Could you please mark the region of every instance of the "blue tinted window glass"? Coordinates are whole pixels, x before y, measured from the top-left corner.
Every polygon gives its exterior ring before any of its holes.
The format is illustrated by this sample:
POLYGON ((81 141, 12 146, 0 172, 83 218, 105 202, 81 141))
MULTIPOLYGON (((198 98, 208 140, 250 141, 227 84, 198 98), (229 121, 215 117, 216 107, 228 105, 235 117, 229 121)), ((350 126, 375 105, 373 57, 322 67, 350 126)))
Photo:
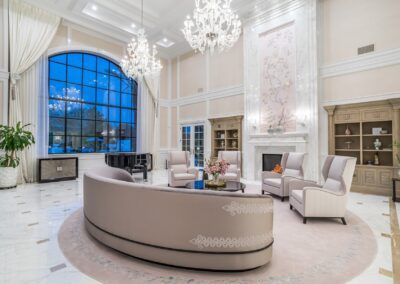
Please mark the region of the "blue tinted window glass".
POLYGON ((73 66, 79 67, 82 68, 82 58, 83 58, 81 53, 71 53, 69 54, 68 55, 68 65, 73 66))
POLYGON ((120 77, 121 75, 121 71, 120 67, 115 64, 111 62, 110 65, 110 74, 115 76, 120 77))
POLYGON ((94 71, 96 71, 96 56, 88 54, 84 54, 84 64, 83 68, 94 71))
POLYGON ((67 102, 67 117, 70 118, 81 118, 81 103, 71 102, 67 102))
POLYGON ((49 133, 51 133, 53 135, 64 135, 65 131, 65 119, 63 118, 50 118, 49 121, 49 133))
POLYGON ((122 106, 132 108, 133 106, 133 96, 132 96, 128 94, 122 93, 121 107, 122 106))
POLYGON ((60 54, 62 55, 57 55, 50 57, 50 59, 48 60, 55 62, 66 64, 67 55, 65 54, 60 54))
POLYGON ((66 96, 65 98, 72 101, 78 101, 81 99, 81 95, 82 91, 81 90, 81 85, 73 84, 68 83, 67 86, 66 92, 66 96))
POLYGON ((67 136, 66 147, 66 152, 69 153, 77 153, 81 152, 81 137, 73 136, 67 136))
POLYGON ((93 121, 96 117, 96 106, 93 104, 82 104, 82 118, 87 119, 93 119, 93 121))
POLYGON ((89 86, 96 87, 96 72, 85 70, 83 72, 83 84, 89 86))
POLYGON ((81 120, 79 119, 67 119, 67 132, 69 135, 73 135, 80 136, 81 134, 81 120))
POLYGON ((87 136, 95 136, 95 121, 91 120, 82 120, 82 135, 87 136))
POLYGON ((49 126, 49 145, 48 152, 60 154, 65 153, 85 153, 115 151, 132 151, 136 149, 136 128, 135 123, 136 117, 137 83, 125 76, 118 65, 103 57, 82 52, 68 52, 50 57, 48 62, 49 78, 48 86, 49 94, 48 104, 49 126))
POLYGON ((99 57, 97 59, 97 72, 106 73, 104 74, 109 74, 109 63, 111 63, 107 60, 99 57))
POLYGON ((98 89, 97 92, 97 104, 108 104, 108 90, 98 89))
POLYGON ((65 144, 65 140, 64 136, 56 135, 49 133, 49 148, 48 150, 49 154, 60 154, 65 152, 64 148, 65 144))
POLYGON ((122 109, 121 114, 121 122, 131 123, 132 121, 132 111, 128 109, 122 109))
POLYGON ((108 118, 108 107, 104 106, 97 106, 96 115, 96 119, 99 120, 107 120, 108 118))
POLYGON ((84 86, 83 89, 83 95, 82 97, 84 102, 88 102, 95 103, 96 101, 96 89, 94 88, 84 86))
POLYGON ((121 151, 123 152, 127 152, 132 151, 131 144, 131 139, 129 138, 127 139, 121 139, 120 143, 121 151))
POLYGON ((49 116, 52 117, 64 117, 65 115, 65 102, 61 100, 52 100, 50 99, 48 104, 49 112, 49 116))
POLYGON ((62 81, 65 81, 66 79, 66 65, 53 62, 49 62, 49 77, 50 79, 54 79, 62 81))
POLYGON ((109 120, 112 121, 120 121, 120 108, 118 108, 110 107, 109 110, 109 120))
POLYGON ((129 80, 122 80, 121 83, 121 91, 125 93, 132 94, 132 88, 131 81, 129 80))
POLYGON ((97 76, 97 87, 99 88, 108 89, 109 87, 109 76, 104 74, 98 73, 97 76))
POLYGON ((66 88, 66 84, 67 83, 58 81, 50 80, 49 83, 49 96, 53 98, 63 98, 65 95, 66 88))
POLYGON ((121 151, 120 150, 120 143, 118 138, 114 137, 108 137, 108 151, 113 152, 121 151))
POLYGON ((110 76, 110 90, 118 91, 119 92, 120 90, 120 86, 121 82, 119 81, 121 81, 118 77, 112 76, 110 76))
POLYGON ((121 94, 117 92, 111 91, 109 93, 109 103, 110 105, 119 106, 121 102, 120 101, 121 94))
POLYGON ((68 72, 67 81, 71 83, 75 83, 80 84, 82 83, 82 69, 70 66, 68 66, 68 72))

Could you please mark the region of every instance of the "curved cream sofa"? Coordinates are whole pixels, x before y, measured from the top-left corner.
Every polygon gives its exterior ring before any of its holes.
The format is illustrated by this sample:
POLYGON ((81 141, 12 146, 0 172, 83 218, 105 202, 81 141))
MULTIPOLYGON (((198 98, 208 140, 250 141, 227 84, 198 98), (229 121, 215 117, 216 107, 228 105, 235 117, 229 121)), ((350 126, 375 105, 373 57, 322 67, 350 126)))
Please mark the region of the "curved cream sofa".
POLYGON ((159 263, 182 267, 212 270, 245 270, 262 266, 270 261, 272 255, 273 199, 268 196, 221 192, 202 190, 178 189, 134 183, 132 178, 127 172, 115 168, 108 167, 84 174, 84 202, 85 224, 89 233, 99 241, 117 250, 135 257, 159 263))

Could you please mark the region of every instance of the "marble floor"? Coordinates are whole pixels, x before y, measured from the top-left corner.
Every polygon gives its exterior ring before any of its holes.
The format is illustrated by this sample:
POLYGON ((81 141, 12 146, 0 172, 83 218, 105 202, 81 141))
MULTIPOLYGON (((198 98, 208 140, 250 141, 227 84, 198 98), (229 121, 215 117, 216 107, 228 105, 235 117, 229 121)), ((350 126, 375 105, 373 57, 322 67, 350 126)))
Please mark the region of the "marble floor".
MULTIPOLYGON (((57 234, 62 223, 71 213, 82 206, 82 180, 42 184, 28 184, 19 186, 15 189, 0 190, 0 214, 1 218, 0 227, 0 283, 98 283, 71 265, 63 255, 58 245, 57 234)), ((375 260, 363 273, 353 279, 350 283, 393 283, 392 250, 391 240, 392 236, 391 220, 394 214, 400 217, 400 203, 393 204, 388 197, 377 196, 355 193, 350 193, 348 208, 360 217, 370 226, 374 233, 378 244, 378 250, 375 260)), ((150 176, 150 182, 157 184, 167 184, 166 171, 155 171, 150 176)), ((259 186, 248 183, 247 192, 260 192, 259 186)))

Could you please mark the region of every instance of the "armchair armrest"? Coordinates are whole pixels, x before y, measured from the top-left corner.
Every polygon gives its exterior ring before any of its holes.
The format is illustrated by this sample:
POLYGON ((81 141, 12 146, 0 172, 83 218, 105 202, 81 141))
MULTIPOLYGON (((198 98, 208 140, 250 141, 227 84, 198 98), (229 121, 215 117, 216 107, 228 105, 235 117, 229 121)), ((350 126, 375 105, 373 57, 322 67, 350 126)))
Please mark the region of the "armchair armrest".
POLYGON ((321 187, 305 187, 303 188, 304 194, 324 194, 325 194, 333 196, 343 196, 345 195, 341 192, 336 192, 325 189, 321 187), (316 192, 317 190, 317 193, 316 192))
POLYGON ((281 174, 274 172, 269 171, 266 171, 262 172, 262 180, 266 179, 267 178, 281 178, 282 176, 281 174))
POLYGON ((198 169, 194 168, 188 168, 187 171, 189 174, 194 174, 197 180, 198 174, 198 169))
POLYGON ((317 183, 313 181, 309 181, 305 180, 297 179, 292 178, 289 182, 289 192, 291 192, 293 190, 304 190, 304 188, 309 187, 321 188, 321 186, 317 184, 317 183))

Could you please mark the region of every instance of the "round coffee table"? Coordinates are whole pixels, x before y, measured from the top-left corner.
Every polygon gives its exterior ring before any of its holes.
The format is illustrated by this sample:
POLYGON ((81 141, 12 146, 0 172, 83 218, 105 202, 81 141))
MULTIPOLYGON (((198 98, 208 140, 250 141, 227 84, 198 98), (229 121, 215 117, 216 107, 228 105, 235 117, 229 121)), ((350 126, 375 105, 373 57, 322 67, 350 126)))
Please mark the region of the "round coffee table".
POLYGON ((224 187, 208 187, 206 186, 204 181, 202 180, 198 180, 191 182, 187 183, 185 187, 189 189, 204 190, 226 191, 231 192, 242 191, 244 194, 244 190, 247 186, 243 183, 235 181, 227 181, 224 187))

